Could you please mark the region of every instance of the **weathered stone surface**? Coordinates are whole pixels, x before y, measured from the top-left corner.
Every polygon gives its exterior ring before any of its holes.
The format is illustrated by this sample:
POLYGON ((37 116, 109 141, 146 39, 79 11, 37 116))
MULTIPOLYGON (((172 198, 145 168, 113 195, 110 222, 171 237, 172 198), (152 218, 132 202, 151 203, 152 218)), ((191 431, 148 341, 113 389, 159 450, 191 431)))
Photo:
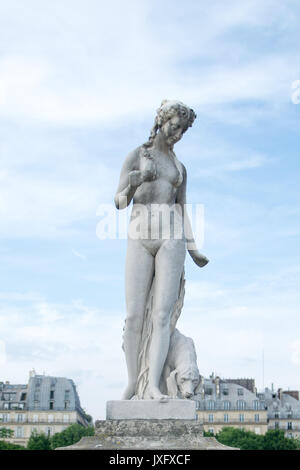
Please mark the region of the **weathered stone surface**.
POLYGON ((196 402, 192 400, 176 399, 171 399, 167 402, 161 402, 158 400, 122 400, 108 401, 106 409, 106 418, 109 420, 128 420, 147 419, 154 420, 152 419, 163 420, 170 419, 174 420, 178 419, 189 420, 195 420, 196 416, 196 402))
POLYGON ((134 450, 159 449, 163 450, 167 449, 196 450, 238 450, 220 444, 215 438, 207 437, 203 437, 203 432, 202 425, 196 421, 174 420, 106 420, 106 421, 96 421, 96 435, 92 437, 84 437, 77 444, 56 450, 88 450, 127 449, 134 450))

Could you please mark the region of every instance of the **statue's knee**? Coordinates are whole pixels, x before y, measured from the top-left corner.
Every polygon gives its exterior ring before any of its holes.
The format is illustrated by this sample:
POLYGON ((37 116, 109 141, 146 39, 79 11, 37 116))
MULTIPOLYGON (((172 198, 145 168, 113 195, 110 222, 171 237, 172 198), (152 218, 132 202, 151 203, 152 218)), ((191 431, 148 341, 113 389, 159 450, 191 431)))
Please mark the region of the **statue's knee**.
POLYGON ((135 311, 129 311, 127 315, 126 322, 125 333, 129 331, 130 332, 137 333, 141 330, 142 326, 142 322, 140 318, 140 315, 135 311))
POLYGON ((166 310, 160 310, 156 312, 153 318, 153 326, 156 328, 164 328, 168 326, 169 326, 170 320, 170 312, 166 310))

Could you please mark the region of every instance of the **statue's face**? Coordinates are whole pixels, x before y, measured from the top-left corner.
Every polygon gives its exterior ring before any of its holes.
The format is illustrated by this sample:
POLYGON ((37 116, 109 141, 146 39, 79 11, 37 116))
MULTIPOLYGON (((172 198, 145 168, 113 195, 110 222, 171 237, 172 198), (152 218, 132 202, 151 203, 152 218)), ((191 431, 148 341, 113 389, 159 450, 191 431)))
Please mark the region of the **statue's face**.
POLYGON ((172 146, 181 139, 182 136, 186 130, 188 126, 187 124, 187 120, 183 118, 179 115, 175 115, 164 123, 160 129, 164 136, 167 144, 171 146, 172 146))

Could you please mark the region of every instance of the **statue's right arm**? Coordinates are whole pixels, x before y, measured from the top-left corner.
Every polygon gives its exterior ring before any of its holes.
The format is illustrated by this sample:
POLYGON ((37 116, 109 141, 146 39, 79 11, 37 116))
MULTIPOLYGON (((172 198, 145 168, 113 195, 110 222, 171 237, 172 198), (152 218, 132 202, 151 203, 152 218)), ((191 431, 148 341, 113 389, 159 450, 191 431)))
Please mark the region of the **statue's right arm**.
POLYGON ((129 153, 122 167, 118 188, 114 199, 115 203, 117 209, 122 209, 127 207, 130 203, 134 195, 137 188, 143 181, 142 175, 138 168, 139 168, 139 147, 133 151, 129 153))

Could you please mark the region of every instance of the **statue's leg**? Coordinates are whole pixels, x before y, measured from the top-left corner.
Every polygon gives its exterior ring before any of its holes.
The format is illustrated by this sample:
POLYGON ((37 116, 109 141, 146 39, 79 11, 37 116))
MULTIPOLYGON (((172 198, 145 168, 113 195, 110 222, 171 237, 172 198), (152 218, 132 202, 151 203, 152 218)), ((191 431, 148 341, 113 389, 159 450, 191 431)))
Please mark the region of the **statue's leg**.
POLYGON ((175 302, 177 301, 180 282, 183 269, 186 251, 185 242, 182 240, 165 240, 156 255, 155 260, 155 285, 154 298, 153 321, 153 330, 151 344, 149 354, 149 392, 151 397, 155 399, 160 399, 164 398, 159 388, 159 384, 164 364, 168 353, 170 338, 170 321, 171 315, 175 302))
POLYGON ((128 385, 123 395, 123 399, 131 399, 135 393, 138 371, 138 356, 140 340, 141 336, 146 302, 153 278, 154 268, 154 258, 142 244, 139 240, 128 239, 128 244, 126 262, 126 300, 127 314, 124 335, 124 348, 128 373, 128 385))

